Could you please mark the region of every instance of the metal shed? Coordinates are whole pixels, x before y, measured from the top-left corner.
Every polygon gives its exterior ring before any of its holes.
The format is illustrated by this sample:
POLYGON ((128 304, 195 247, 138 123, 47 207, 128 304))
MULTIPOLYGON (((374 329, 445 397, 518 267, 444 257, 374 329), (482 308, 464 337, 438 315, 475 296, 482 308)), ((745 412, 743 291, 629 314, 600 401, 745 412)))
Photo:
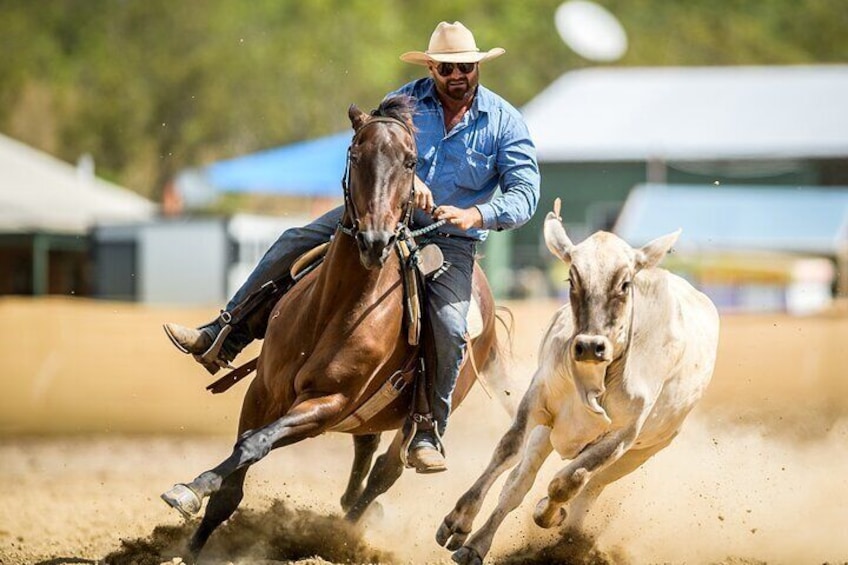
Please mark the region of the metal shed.
POLYGON ((744 287, 757 286, 759 302, 768 301, 769 294, 779 297, 771 303, 793 310, 827 305, 834 294, 848 297, 848 187, 719 186, 642 184, 632 190, 612 231, 634 246, 642 245, 654 238, 682 227, 683 232, 676 245, 672 264, 693 276, 708 293, 713 292, 717 303, 726 305, 753 300, 755 292, 746 297, 744 287))
MULTIPOLYGON (((542 174, 541 210, 548 210, 556 196, 562 198, 564 219, 585 232, 612 226, 632 187, 641 183, 748 185, 803 187, 848 185, 848 69, 848 65, 800 65, 786 66, 682 67, 628 68, 606 67, 567 72, 525 105, 523 111, 538 150, 542 174)), ((539 214, 515 236, 516 254, 530 261, 541 256, 538 240, 543 214, 539 214)))
POLYGON ((89 282, 87 272, 88 230, 96 224, 115 224, 146 220, 155 216, 157 205, 131 191, 95 177, 90 159, 82 159, 78 167, 71 165, 8 137, 0 135, 0 246, 0 294, 87 294, 89 282))

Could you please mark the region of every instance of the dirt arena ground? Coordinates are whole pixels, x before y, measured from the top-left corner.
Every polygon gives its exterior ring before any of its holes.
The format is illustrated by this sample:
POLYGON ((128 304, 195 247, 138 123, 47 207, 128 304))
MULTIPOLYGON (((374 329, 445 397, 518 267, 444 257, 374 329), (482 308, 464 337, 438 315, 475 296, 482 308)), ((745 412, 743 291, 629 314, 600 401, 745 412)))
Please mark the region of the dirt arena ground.
MULTIPOLYGON (((174 483, 190 480, 229 454, 245 383, 218 397, 202 390, 209 379, 191 360, 174 352, 158 328, 162 321, 202 322, 211 309, 152 309, 132 305, 56 299, 37 300, 5 299, 0 300, 0 353, 4 375, 0 383, 0 564, 176 563, 180 544, 192 529, 157 497, 174 483)), ((598 531, 595 548, 573 539, 568 559, 575 563, 848 564, 848 317, 845 311, 810 317, 724 315, 718 366, 709 393, 673 444, 635 472, 606 490, 588 522, 598 531)), ((250 471, 241 512, 215 535, 205 556, 207 563, 266 564, 299 560, 303 563, 352 562, 451 563, 449 553, 435 544, 432 537, 443 516, 480 472, 509 420, 503 410, 478 388, 454 415, 447 439, 450 471, 433 477, 405 473, 361 531, 348 528, 338 519, 338 506, 353 452, 349 436, 331 434, 274 452, 250 471)), ((550 460, 524 504, 506 520, 491 554, 494 563, 542 563, 554 560, 521 550, 558 541, 533 525, 530 511, 561 462, 550 460)), ((516 318, 515 375, 526 381, 534 368, 536 346, 556 303, 508 303, 516 318)), ((483 512, 493 507, 497 485, 483 512)))

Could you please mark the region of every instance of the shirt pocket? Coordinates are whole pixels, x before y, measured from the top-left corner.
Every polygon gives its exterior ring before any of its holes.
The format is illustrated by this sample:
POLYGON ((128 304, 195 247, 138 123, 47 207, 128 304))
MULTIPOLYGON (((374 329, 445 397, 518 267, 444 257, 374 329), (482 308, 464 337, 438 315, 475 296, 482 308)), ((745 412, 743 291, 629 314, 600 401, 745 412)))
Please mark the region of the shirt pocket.
POLYGON ((464 155, 461 155, 459 159, 459 171, 457 172, 456 181, 457 186, 470 190, 477 191, 483 190, 496 173, 496 156, 480 153, 471 149, 467 149, 464 155))

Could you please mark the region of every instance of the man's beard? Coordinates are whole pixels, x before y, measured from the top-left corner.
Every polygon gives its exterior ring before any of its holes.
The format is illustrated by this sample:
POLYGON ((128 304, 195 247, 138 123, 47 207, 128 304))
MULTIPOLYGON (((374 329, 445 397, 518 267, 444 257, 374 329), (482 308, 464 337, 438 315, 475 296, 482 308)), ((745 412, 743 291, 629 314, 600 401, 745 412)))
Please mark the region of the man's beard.
POLYGON ((455 81, 448 81, 444 86, 442 90, 445 95, 453 100, 460 101, 464 101, 472 97, 476 88, 476 82, 472 84, 472 82, 467 78, 455 81))

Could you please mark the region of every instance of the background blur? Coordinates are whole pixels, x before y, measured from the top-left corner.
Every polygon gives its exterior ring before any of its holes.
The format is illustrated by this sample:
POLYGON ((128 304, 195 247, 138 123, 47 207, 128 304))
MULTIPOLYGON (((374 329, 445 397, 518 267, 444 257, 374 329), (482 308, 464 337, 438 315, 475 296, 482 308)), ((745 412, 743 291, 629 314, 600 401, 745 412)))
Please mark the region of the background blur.
POLYGON ((498 297, 562 296, 564 282, 540 240, 541 220, 556 196, 562 198, 569 231, 576 240, 597 229, 614 229, 635 245, 682 226, 677 268, 711 295, 723 310, 814 311, 827 306, 833 294, 847 294, 846 222, 848 207, 848 36, 848 11, 841 0, 698 1, 512 2, 309 2, 275 1, 141 2, 110 0, 25 2, 12 0, 4 3, 0 20, 0 116, 3 213, 0 217, 0 294, 70 294, 162 304, 219 304, 232 293, 278 233, 341 202, 339 185, 349 133, 347 106, 375 107, 385 94, 426 71, 398 60, 399 53, 424 48, 438 20, 462 20, 474 31, 479 47, 505 46, 508 55, 482 67, 482 82, 524 111, 538 148, 543 177, 541 211, 522 231, 493 235, 482 251, 498 297), (586 3, 605 14, 587 14, 586 3))

